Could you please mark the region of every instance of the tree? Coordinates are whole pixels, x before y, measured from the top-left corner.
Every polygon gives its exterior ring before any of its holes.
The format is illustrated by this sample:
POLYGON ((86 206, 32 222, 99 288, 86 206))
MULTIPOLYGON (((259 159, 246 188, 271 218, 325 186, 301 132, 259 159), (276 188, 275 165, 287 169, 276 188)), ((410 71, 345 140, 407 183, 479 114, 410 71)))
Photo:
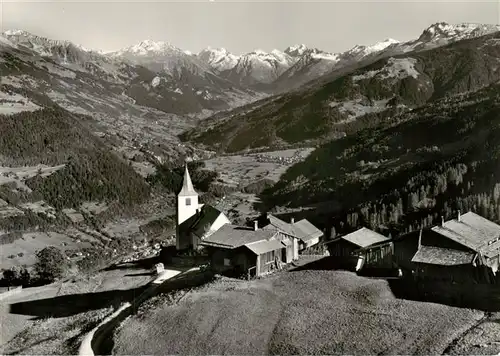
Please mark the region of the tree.
POLYGON ((36 253, 37 261, 34 267, 38 275, 41 280, 50 283, 62 277, 66 271, 68 266, 68 263, 62 251, 56 247, 50 246, 41 250, 36 253))
POLYGON ((7 283, 10 286, 22 285, 26 285, 29 284, 30 280, 30 275, 26 268, 24 267, 17 266, 13 266, 8 270, 3 271, 3 278, 7 283))

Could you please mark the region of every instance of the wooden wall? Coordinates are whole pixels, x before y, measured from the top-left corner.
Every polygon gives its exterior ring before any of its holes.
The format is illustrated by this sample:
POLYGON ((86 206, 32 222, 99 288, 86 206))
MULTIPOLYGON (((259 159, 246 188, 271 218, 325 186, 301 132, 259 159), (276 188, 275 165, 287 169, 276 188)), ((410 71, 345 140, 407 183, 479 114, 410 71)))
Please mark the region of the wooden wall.
POLYGON ((278 270, 277 269, 275 257, 276 258, 281 262, 285 262, 283 260, 283 250, 285 249, 278 249, 267 253, 261 254, 257 260, 259 264, 259 273, 260 275, 278 270))
POLYGON ((247 274, 249 268, 256 266, 257 259, 255 255, 245 248, 229 249, 216 248, 212 247, 207 250, 210 257, 212 270, 216 273, 238 275, 247 274))
POLYGON ((388 243, 369 248, 364 251, 365 262, 363 266, 369 267, 392 268, 393 264, 394 249, 392 243, 388 243))

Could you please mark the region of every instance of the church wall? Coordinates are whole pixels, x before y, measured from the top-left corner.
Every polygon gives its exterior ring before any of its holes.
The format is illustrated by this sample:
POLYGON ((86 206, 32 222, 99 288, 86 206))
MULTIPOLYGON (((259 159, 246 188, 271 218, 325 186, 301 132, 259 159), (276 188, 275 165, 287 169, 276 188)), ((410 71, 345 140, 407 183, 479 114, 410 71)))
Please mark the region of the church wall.
POLYGON ((177 220, 178 224, 180 224, 188 219, 192 216, 196 214, 197 209, 199 209, 198 196, 194 195, 192 196, 178 196, 177 201, 177 220), (187 200, 190 199, 190 205, 187 205, 187 200))

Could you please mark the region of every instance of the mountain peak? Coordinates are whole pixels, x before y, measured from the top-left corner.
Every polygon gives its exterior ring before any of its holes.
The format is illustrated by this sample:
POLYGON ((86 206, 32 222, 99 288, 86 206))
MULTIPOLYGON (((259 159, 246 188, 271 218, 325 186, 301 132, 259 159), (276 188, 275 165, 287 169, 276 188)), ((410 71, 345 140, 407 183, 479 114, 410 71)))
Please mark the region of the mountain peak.
POLYGON ((209 64, 213 68, 218 71, 222 71, 227 70, 234 68, 239 60, 239 56, 234 55, 230 53, 227 49, 223 48, 214 48, 209 46, 198 53, 197 56, 202 62, 209 64))
POLYGON ((149 53, 162 53, 166 51, 178 50, 176 47, 167 42, 161 41, 154 41, 150 39, 146 39, 137 44, 123 49, 121 52, 127 52, 140 55, 145 55, 149 53))
POLYGON ((478 37, 493 32, 500 31, 500 27, 499 25, 468 23, 450 24, 446 22, 439 22, 431 25, 423 31, 418 40, 424 42, 443 39, 451 39, 458 40, 473 37, 478 37))
POLYGON ((300 56, 304 54, 304 52, 308 50, 308 48, 306 45, 302 44, 297 44, 295 45, 287 47, 284 52, 285 53, 291 56, 300 56))
POLYGON ((363 45, 357 45, 350 49, 347 53, 355 55, 361 54, 364 56, 373 53, 381 51, 392 45, 397 44, 401 43, 400 42, 391 38, 388 38, 383 41, 375 43, 375 44, 367 46, 363 45))
POLYGON ((51 48, 58 47, 64 47, 70 49, 75 49, 85 52, 92 52, 92 51, 82 46, 67 40, 55 40, 33 34, 27 31, 18 29, 10 29, 12 30, 7 30, 2 33, 2 37, 3 36, 13 43, 31 48, 37 52, 42 55, 51 55, 51 48))
POLYGON ((2 33, 3 35, 8 36, 21 36, 19 35, 28 36, 35 36, 30 33, 26 31, 18 29, 10 29, 12 30, 7 30, 2 33))

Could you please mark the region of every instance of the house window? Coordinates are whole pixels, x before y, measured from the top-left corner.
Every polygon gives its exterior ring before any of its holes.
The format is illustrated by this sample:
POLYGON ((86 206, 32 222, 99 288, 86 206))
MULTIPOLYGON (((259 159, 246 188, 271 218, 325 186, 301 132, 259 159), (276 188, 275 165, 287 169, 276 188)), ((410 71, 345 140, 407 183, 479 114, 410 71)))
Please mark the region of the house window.
POLYGON ((186 206, 190 206, 191 204, 191 198, 186 198, 186 206))
POLYGON ((230 266, 231 264, 230 263, 230 259, 224 258, 224 266, 230 266))

